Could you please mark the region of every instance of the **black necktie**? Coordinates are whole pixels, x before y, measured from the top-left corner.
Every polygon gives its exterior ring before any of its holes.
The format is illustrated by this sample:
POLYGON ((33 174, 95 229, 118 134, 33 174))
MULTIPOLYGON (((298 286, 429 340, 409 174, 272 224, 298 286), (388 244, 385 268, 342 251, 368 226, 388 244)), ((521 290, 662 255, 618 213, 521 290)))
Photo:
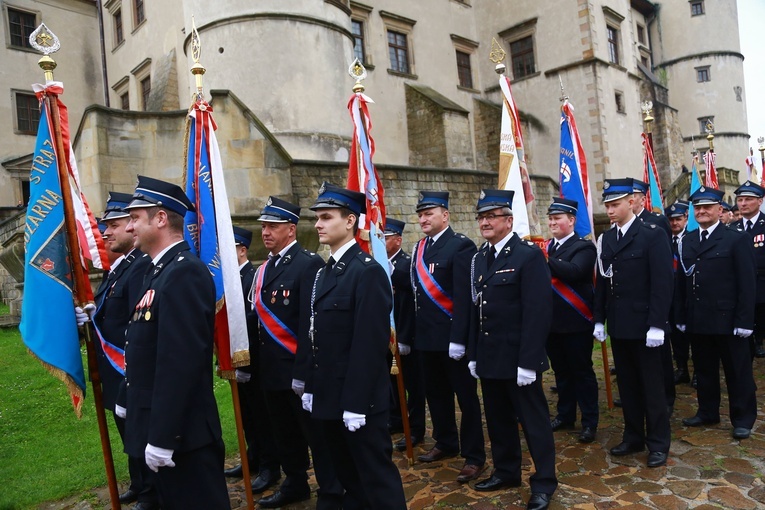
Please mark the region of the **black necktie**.
POLYGON ((751 220, 747 220, 746 231, 749 232, 752 230, 753 226, 753 224, 751 220))
POLYGON ((622 232, 617 226, 617 242, 621 240, 623 236, 622 232))
POLYGON ((559 244, 557 241, 553 241, 548 252, 548 255, 553 255, 557 250, 559 246, 559 244))
POLYGON ((703 243, 707 240, 709 232, 707 231, 709 230, 702 230, 701 233, 701 243, 703 243))
POLYGON ((428 237, 425 246, 424 253, 427 253, 428 249, 429 250, 433 243, 433 239, 432 237, 428 237))
POLYGON ((487 255, 487 268, 491 268, 494 262, 496 255, 496 250, 493 246, 489 248, 487 255))
POLYGON ((265 269, 265 274, 264 276, 268 275, 268 272, 272 270, 276 265, 277 260, 280 258, 280 254, 276 254, 278 255, 269 255, 269 259, 265 269))
POLYGON ((678 236, 674 235, 672 239, 673 247, 677 247, 678 241, 678 236))
POLYGON ((331 256, 330 256, 326 264, 326 270, 325 270, 327 273, 332 270, 333 267, 335 263, 335 259, 331 256))

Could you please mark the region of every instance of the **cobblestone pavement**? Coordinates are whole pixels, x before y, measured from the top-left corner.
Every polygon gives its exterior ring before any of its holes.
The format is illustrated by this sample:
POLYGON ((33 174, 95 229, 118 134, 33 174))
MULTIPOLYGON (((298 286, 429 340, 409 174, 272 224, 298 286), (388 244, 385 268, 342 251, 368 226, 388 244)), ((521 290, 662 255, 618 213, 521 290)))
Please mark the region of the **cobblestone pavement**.
MULTIPOLYGON (((727 397, 723 395, 721 424, 709 427, 689 428, 682 426, 681 419, 694 415, 696 408, 695 390, 685 383, 677 386, 677 400, 671 420, 673 439, 667 466, 651 469, 645 466, 647 452, 619 458, 609 456, 608 449, 620 442, 622 431, 621 409, 607 410, 602 369, 598 369, 601 388, 601 418, 596 442, 587 445, 576 442, 576 431, 555 432, 559 486, 551 504, 551 510, 573 509, 598 510, 615 508, 676 510, 693 509, 705 510, 715 508, 752 510, 765 508, 765 484, 761 476, 765 471, 765 418, 762 391, 758 395, 759 415, 751 438, 740 441, 732 439, 727 409, 727 397)), ((402 453, 394 452, 394 460, 400 469, 409 508, 413 510, 428 508, 471 508, 476 510, 523 509, 530 494, 528 480, 533 468, 524 443, 523 486, 519 489, 508 489, 492 493, 478 493, 468 484, 459 484, 454 480, 462 466, 462 459, 454 458, 431 464, 416 463, 411 468, 402 453)), ((105 488, 93 493, 90 502, 58 502, 39 507, 47 510, 109 508, 105 488)), ((231 480, 229 486, 233 510, 246 509, 242 480, 231 480)), ((755 360, 755 376, 759 388, 765 389, 765 360, 755 360)), ((314 492, 312 499, 289 507, 296 510, 314 509, 316 501, 314 492)), ((415 457, 434 444, 429 438, 421 448, 415 448, 415 457)), ((554 409, 557 395, 547 391, 550 408, 554 409)), ((552 373, 546 373, 545 385, 548 389, 553 379, 552 373)), ((227 460, 227 468, 238 462, 235 457, 227 460)), ((316 488, 315 479, 311 477, 312 489, 316 488)))

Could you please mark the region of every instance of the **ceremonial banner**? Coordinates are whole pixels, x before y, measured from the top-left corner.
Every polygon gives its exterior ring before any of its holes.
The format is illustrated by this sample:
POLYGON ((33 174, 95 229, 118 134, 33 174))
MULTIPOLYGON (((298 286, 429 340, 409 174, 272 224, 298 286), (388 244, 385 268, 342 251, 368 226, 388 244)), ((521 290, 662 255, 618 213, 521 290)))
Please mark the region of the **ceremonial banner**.
POLYGON ((649 187, 646 196, 646 200, 649 210, 660 214, 664 214, 662 193, 658 171, 654 158, 650 142, 646 133, 641 133, 644 150, 644 170, 643 181, 648 183, 649 187))
POLYGON ((712 150, 708 150, 703 156, 706 167, 705 182, 705 186, 710 188, 719 189, 719 185, 717 173, 715 164, 716 154, 712 150))
POLYGON ((194 253, 206 264, 214 279, 216 292, 215 344, 221 378, 235 379, 235 367, 249 365, 249 345, 245 314, 245 308, 230 212, 219 149, 214 131, 217 127, 214 122, 210 105, 202 99, 198 99, 190 109, 187 121, 188 135, 188 148, 186 166, 186 193, 191 202, 195 205, 196 211, 187 213, 185 219, 185 237, 194 253))
MULTIPOLYGON (((694 154, 691 172, 691 180, 689 196, 698 191, 701 186, 701 180, 697 168, 698 156, 694 154)), ((698 228, 698 224, 695 218, 693 204, 689 202, 688 221, 686 229, 690 230, 698 228)))
POLYGON ((754 156, 752 148, 750 146, 749 155, 745 159, 745 165, 747 169, 747 180, 753 181, 758 183, 762 181, 760 179, 757 175, 754 156))
POLYGON ((574 108, 566 99, 561 108, 561 115, 560 170, 559 181, 561 197, 576 201, 578 205, 577 219, 575 226, 575 233, 584 238, 592 238, 593 228, 592 201, 590 191, 586 158, 576 124, 574 116, 574 108))
POLYGON ((514 205, 513 210, 514 221, 513 229, 522 238, 530 238, 543 247, 543 240, 535 206, 535 200, 525 159, 525 154, 519 115, 516 105, 512 96, 509 78, 503 75, 499 79, 503 97, 500 148, 498 189, 514 191, 514 204, 522 204, 526 207, 514 205))

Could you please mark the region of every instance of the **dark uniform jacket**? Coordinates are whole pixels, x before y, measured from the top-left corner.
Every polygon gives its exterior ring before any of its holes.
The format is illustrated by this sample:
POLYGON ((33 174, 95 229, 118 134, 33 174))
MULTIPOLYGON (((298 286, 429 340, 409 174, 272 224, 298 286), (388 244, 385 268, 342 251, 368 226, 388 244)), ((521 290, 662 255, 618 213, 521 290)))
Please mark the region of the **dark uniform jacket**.
POLYGON ((650 211, 648 209, 644 208, 640 215, 636 216, 645 223, 649 225, 653 224, 662 229, 667 235, 670 240, 672 236, 671 229, 668 218, 662 214, 650 211))
MULTIPOLYGON (((316 254, 302 248, 296 242, 279 261, 277 265, 268 269, 264 279, 261 297, 265 306, 291 331, 298 337, 297 359, 301 362, 296 364, 296 356, 273 339, 264 327, 259 328, 259 349, 261 384, 265 391, 289 390, 293 378, 305 381, 310 364, 310 342, 308 336, 310 317, 310 297, 316 273, 324 264, 322 258, 316 254)), ((256 311, 251 312, 257 317, 256 311)))
POLYGON ((414 299, 411 284, 410 274, 411 256, 407 254, 402 250, 401 250, 392 258, 393 271, 391 278, 394 294, 394 317, 396 329, 397 341, 411 347, 414 343, 415 325, 415 316, 414 299))
MULTIPOLYGON (((548 263, 551 276, 557 278, 573 290, 592 312, 594 292, 594 271, 597 254, 596 246, 590 241, 574 235, 559 247, 554 254, 549 256, 548 263)), ((558 333, 566 333, 592 331, 593 325, 592 321, 584 318, 573 306, 566 301, 553 289, 553 321, 551 325, 551 332, 558 333)))
POLYGON ((341 420, 344 410, 368 416, 389 410, 390 384, 387 361, 387 351, 390 340, 390 314, 392 306, 392 295, 385 270, 370 256, 354 245, 344 253, 329 272, 323 269, 317 284, 314 306, 314 334, 312 344, 312 363, 306 383, 306 392, 313 394, 312 418, 324 420, 341 420))
MULTIPOLYGON (((732 335, 735 328, 754 329, 755 268, 754 251, 751 247, 751 238, 744 233, 726 227, 720 223, 702 245, 698 230, 691 230, 683 238, 681 248, 683 264, 690 274, 685 276, 684 285, 680 287, 680 302, 684 304, 676 310, 678 324, 685 324, 689 333, 712 335, 732 335)), ((682 275, 683 268, 678 268, 682 275)))
MULTIPOLYGON (((139 297, 138 293, 142 284, 144 274, 148 265, 152 261, 149 257, 135 248, 128 254, 111 274, 106 274, 95 295, 94 301, 98 307, 94 319, 96 325, 106 341, 123 350, 125 346, 126 329, 134 311, 134 306, 139 297)), ((95 341, 99 373, 102 384, 103 396, 103 404, 106 409, 113 410, 119 389, 124 377, 115 369, 107 358, 99 340, 95 341)))
POLYGON ((606 278, 598 269, 594 307, 594 322, 607 324, 608 335, 616 338, 645 340, 649 327, 656 327, 667 331, 669 310, 671 305, 673 289, 672 253, 666 233, 652 225, 645 224, 636 219, 621 240, 617 242, 617 228, 611 228, 602 234, 602 249, 600 257, 604 271, 612 270, 612 278, 606 278))
POLYGON ((125 449, 129 455, 142 458, 147 442, 154 446, 181 452, 190 451, 217 441, 222 437, 217 407, 213 392, 213 330, 215 310, 215 287, 208 268, 195 256, 190 253, 188 244, 183 240, 171 248, 145 277, 134 317, 128 327, 126 347, 126 382, 127 406, 125 449), (154 295, 151 304, 139 309, 143 296, 151 290, 154 295))
MULTIPOLYGON (((756 269, 757 275, 756 280, 757 284, 756 297, 756 303, 765 303, 765 214, 759 212, 757 216, 753 219, 753 229, 748 233, 750 236, 750 242, 753 247, 756 261, 756 269)), ((739 231, 745 231, 745 219, 743 218, 729 225, 739 231)))
POLYGON ((475 255, 473 284, 476 292, 480 292, 477 304, 472 307, 470 340, 468 354, 469 360, 477 362, 477 371, 481 378, 496 379, 516 379, 518 367, 540 372, 549 369, 545 348, 552 318, 552 294, 550 274, 543 253, 534 243, 521 240, 515 233, 498 254, 491 268, 487 268, 488 244, 475 255))
MULTIPOLYGON (((449 226, 431 247, 427 249, 424 258, 425 265, 433 268, 432 275, 436 282, 454 302, 452 319, 438 307, 424 292, 417 277, 415 254, 412 254, 411 271, 416 299, 416 349, 424 351, 448 351, 449 343, 467 344, 469 335, 471 294, 470 285, 470 265, 472 257, 476 252, 475 244, 463 234, 455 233, 449 226)), ((417 244, 423 244, 428 238, 423 238, 417 244)))
POLYGON ((236 369, 251 374, 257 378, 258 356, 258 320, 257 315, 250 305, 248 300, 250 291, 252 287, 255 275, 255 267, 248 261, 239 269, 245 305, 245 315, 248 335, 250 364, 236 369))

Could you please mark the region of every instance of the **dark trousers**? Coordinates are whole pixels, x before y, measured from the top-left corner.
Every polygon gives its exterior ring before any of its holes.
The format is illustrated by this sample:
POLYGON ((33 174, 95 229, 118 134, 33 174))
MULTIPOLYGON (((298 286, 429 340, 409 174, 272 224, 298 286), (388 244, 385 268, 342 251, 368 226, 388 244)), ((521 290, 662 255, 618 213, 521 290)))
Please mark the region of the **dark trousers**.
POLYGON ((242 414, 242 424, 248 447, 247 452, 251 475, 255 475, 265 468, 279 474, 280 469, 271 421, 267 413, 262 411, 266 408, 265 397, 256 374, 252 374, 252 380, 246 383, 238 383, 239 401, 242 414))
POLYGON ((549 359, 554 372, 558 393, 557 418, 564 423, 575 423, 578 403, 581 413, 581 423, 583 427, 597 428, 599 419, 598 398, 598 385, 592 362, 593 341, 592 330, 583 332, 561 333, 551 333, 548 338, 546 346, 549 359))
POLYGON ((286 476, 280 487, 280 491, 286 495, 302 495, 310 492, 307 473, 309 466, 308 439, 304 429, 303 420, 303 411, 300 398, 292 390, 264 391, 267 413, 272 424, 278 460, 286 476))
MULTIPOLYGON (((318 485, 316 510, 341 510, 345 508, 353 509, 352 498, 345 496, 345 491, 336 473, 330 451, 330 446, 326 438, 322 421, 311 419, 308 412, 302 411, 302 422, 309 442, 315 475, 318 485)), ((359 502, 356 508, 363 508, 359 502)))
POLYGON ((426 393, 433 426, 433 437, 436 441, 436 447, 445 452, 461 452, 467 463, 482 466, 485 462, 485 453, 480 404, 477 394, 477 380, 470 375, 466 356, 457 361, 450 359, 446 351, 421 351, 426 385, 426 393), (461 412, 459 436, 457 430, 454 399, 455 393, 461 412))
POLYGON ((697 392, 699 407, 697 415, 705 420, 716 421, 720 419, 719 409, 721 400, 720 377, 720 362, 722 362, 729 399, 729 415, 733 427, 752 428, 757 416, 756 389, 753 377, 752 366, 747 339, 732 335, 702 335, 692 334, 691 339, 695 372, 698 378, 697 392))
POLYGON ((319 420, 329 447, 332 462, 341 483, 346 491, 346 499, 343 504, 343 510, 353 510, 363 508, 401 510, 407 509, 401 478, 398 469, 391 459, 392 445, 387 428, 388 412, 366 417, 366 424, 354 432, 347 430, 342 420, 319 420))
POLYGON ((664 374, 661 348, 648 348, 645 339, 626 339, 610 337, 615 361, 619 368, 617 380, 625 425, 623 436, 623 441, 631 445, 640 446, 646 445, 650 451, 668 453, 671 440, 671 435, 664 384, 664 374))
POLYGON ((754 334, 749 336, 749 342, 751 359, 753 360, 755 356, 755 345, 762 345, 765 338, 765 303, 755 303, 755 319, 754 334))
MULTIPOLYGON (((425 386, 420 351, 412 350, 407 356, 400 356, 401 364, 401 372, 403 376, 411 436, 417 438, 423 438, 425 434, 425 386)), ((391 415, 390 421, 392 426, 401 425, 401 406, 399 400, 398 377, 392 374, 391 378, 392 392, 391 415)))
MULTIPOLYGON (((147 466, 144 458, 128 456, 128 467, 130 478, 130 489, 138 494, 138 501, 148 503, 154 504, 158 503, 158 495, 155 486, 155 474, 147 466)), ((119 434, 124 446, 125 428, 125 419, 121 418, 114 414, 114 420, 119 434)))
POLYGON ((160 495, 162 510, 186 510, 194 508, 209 510, 230 510, 230 503, 225 478, 223 473, 225 449, 222 439, 190 452, 175 452, 172 457, 176 467, 160 467, 157 476, 157 487, 160 495))
POLYGON ((676 396, 676 390, 674 382, 674 371, 672 357, 671 342, 665 335, 665 341, 659 348, 661 351, 661 355, 663 374, 664 391, 667 406, 673 407, 676 396))
POLYGON ((507 482, 519 481, 521 477, 521 446, 517 423, 521 423, 528 448, 535 467, 535 472, 530 478, 531 491, 552 494, 558 486, 555 471, 555 449, 553 433, 551 428, 548 407, 541 383, 541 373, 537 373, 537 380, 530 385, 518 387, 515 380, 481 379, 485 413, 495 471, 494 475, 507 482))
POLYGON ((671 330, 671 341, 674 361, 678 369, 687 369, 690 356, 690 341, 688 336, 683 332, 677 329, 675 325, 672 325, 671 330))

